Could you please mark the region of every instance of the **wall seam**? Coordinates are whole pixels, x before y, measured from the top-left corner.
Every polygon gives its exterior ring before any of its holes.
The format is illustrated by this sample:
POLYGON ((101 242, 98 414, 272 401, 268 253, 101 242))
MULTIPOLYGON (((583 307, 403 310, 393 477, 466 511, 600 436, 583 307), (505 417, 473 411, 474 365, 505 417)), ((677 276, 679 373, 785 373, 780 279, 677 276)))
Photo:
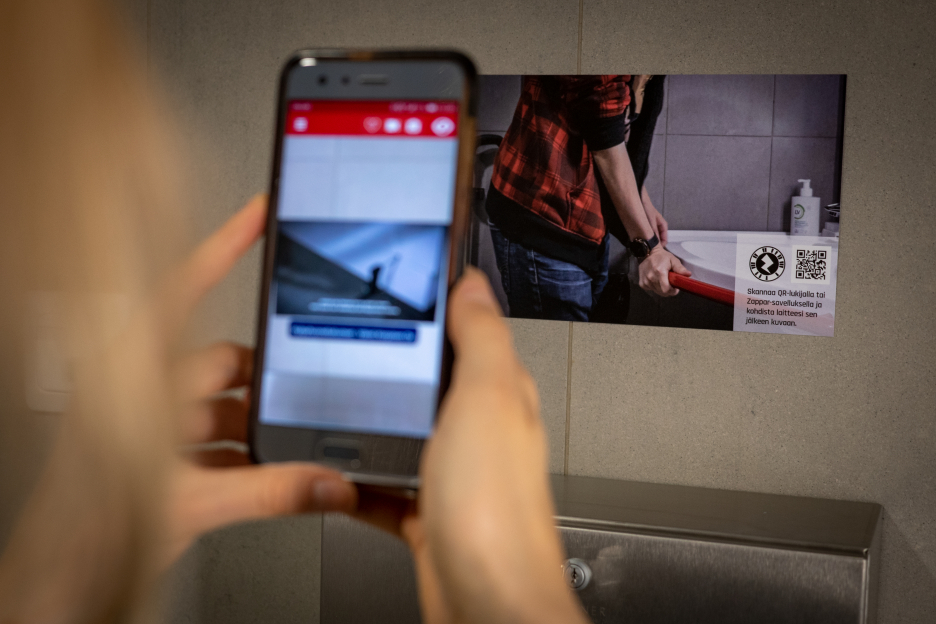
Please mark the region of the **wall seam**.
POLYGON ((563 475, 568 475, 569 459, 570 430, 571 426, 571 404, 572 382, 572 357, 573 331, 574 323, 569 320, 569 327, 567 357, 567 376, 565 426, 564 447, 563 475))
MULTIPOLYGON (((770 231, 770 208, 772 177, 772 161, 774 142, 775 116, 777 88, 777 76, 775 73, 774 78, 771 119, 771 137, 768 174, 766 222, 765 231, 770 231)), ((781 228, 782 226, 782 213, 781 215, 781 228)))

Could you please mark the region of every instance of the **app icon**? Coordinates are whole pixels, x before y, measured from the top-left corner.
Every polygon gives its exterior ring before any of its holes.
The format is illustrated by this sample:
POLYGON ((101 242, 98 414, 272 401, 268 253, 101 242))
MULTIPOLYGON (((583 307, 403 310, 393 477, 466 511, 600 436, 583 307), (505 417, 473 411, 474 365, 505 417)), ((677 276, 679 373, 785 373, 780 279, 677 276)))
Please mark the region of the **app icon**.
POLYGON ((385 132, 390 134, 394 134, 399 132, 401 128, 401 123, 399 119, 395 118, 388 118, 384 120, 383 127, 385 132))
POLYGON ((448 136, 455 130, 455 124, 449 117, 437 117, 431 124, 431 131, 438 136, 448 136))
POLYGON ((364 119, 364 126, 365 130, 369 133, 376 133, 380 129, 382 125, 382 120, 378 117, 368 117, 364 119))
POLYGON ((294 131, 299 132, 304 132, 308 127, 308 122, 307 118, 303 117, 298 117, 294 119, 293 126, 294 131))
POLYGON ((419 119, 414 117, 406 120, 404 126, 404 130, 407 134, 414 135, 419 134, 422 130, 422 121, 419 119))

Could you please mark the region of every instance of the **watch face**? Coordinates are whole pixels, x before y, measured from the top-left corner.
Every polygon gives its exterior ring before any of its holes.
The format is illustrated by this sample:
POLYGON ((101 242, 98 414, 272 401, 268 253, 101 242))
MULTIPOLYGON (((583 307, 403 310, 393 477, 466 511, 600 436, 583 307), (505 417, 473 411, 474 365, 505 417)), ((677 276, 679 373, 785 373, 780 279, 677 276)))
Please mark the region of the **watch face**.
POLYGON ((649 255, 650 250, 647 242, 642 239, 633 239, 631 242, 630 249, 634 256, 638 258, 643 258, 649 255))

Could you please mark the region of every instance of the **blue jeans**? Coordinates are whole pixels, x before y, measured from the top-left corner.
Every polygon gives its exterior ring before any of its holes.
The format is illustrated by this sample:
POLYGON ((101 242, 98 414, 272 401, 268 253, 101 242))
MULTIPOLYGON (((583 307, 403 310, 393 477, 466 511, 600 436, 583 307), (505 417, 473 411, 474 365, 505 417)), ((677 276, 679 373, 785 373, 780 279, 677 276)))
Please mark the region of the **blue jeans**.
POLYGON ((597 273, 588 272, 574 264, 551 258, 511 241, 497 228, 492 225, 491 232, 496 260, 508 301, 510 317, 587 322, 608 280, 608 250, 606 246, 603 264, 597 273))

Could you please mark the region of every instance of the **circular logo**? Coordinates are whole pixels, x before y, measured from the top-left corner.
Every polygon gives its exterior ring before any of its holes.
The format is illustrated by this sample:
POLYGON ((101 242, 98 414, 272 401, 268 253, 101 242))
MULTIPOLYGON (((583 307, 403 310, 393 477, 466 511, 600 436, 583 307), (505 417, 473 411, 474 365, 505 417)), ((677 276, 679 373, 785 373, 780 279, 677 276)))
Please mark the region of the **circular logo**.
POLYGON ((396 118, 388 118, 384 120, 383 127, 384 131, 389 134, 395 134, 399 132, 402 126, 401 121, 396 118))
POLYGON ((805 214, 805 208, 799 204, 794 205, 793 215, 794 219, 802 219, 805 214))
POLYGON ((438 136, 446 136, 452 133, 455 128, 455 124, 449 117, 439 117, 434 119, 430 126, 432 131, 438 136))
POLYGON ((303 117, 294 118, 293 127, 296 132, 303 132, 307 130, 308 126, 308 122, 307 118, 303 117))
POLYGON ((420 134, 423 126, 422 121, 418 118, 413 117, 406 120, 404 124, 404 131, 408 134, 413 135, 420 134))
POLYGON ((752 275, 760 281, 769 282, 775 280, 781 276, 785 267, 785 260, 783 255, 778 248, 768 246, 758 248, 751 256, 749 265, 752 275))

